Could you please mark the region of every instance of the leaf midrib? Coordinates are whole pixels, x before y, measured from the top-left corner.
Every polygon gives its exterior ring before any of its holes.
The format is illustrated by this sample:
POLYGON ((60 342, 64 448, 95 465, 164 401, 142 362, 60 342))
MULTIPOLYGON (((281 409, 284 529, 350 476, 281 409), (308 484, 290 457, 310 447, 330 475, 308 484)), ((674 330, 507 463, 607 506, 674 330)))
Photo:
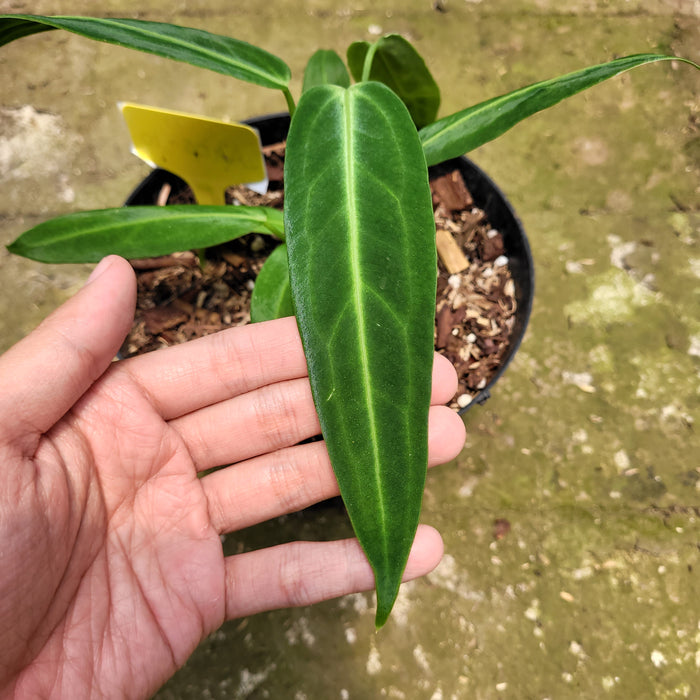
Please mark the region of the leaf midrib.
MULTIPOLYGON (((372 448, 373 469, 379 506, 377 516, 382 531, 386 533, 386 512, 378 467, 380 459, 377 450, 377 418, 375 414, 369 361, 366 350, 366 338, 365 311, 362 299, 363 280, 361 275, 360 254, 360 237, 357 228, 358 213, 355 184, 355 171, 356 163, 354 155, 355 148, 353 134, 353 91, 347 90, 344 97, 346 104, 345 113, 344 146, 345 192, 348 210, 351 275, 351 280, 357 323, 357 336, 360 349, 360 359, 370 432, 370 440, 372 448)), ((382 538, 386 557, 386 538, 382 538)))
MULTIPOLYGON (((212 217, 219 217, 231 221, 247 217, 261 225, 265 225, 269 221, 264 212, 259 216, 259 208, 249 213, 245 212, 227 211, 231 207, 222 205, 218 207, 221 211, 213 212, 202 207, 189 205, 171 205, 166 208, 160 207, 139 207, 139 209, 151 209, 153 213, 147 211, 146 215, 122 220, 116 220, 107 225, 95 225, 91 227, 76 228, 70 233, 60 235, 57 240, 68 241, 96 232, 102 233, 121 229, 130 225, 147 225, 151 223, 160 223, 166 220, 172 222, 187 220, 198 220, 211 221, 212 217)), ((111 212, 123 212, 123 208, 108 209, 80 212, 60 218, 66 218, 83 216, 87 218, 104 213, 107 215, 111 212)))

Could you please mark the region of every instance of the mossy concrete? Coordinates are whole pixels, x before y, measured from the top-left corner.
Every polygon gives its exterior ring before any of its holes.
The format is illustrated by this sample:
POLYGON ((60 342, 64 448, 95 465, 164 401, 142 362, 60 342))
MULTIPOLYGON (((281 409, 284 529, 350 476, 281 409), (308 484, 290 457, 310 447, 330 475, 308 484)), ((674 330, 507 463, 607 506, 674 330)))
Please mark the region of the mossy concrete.
MULTIPOLYGON (((487 404, 467 414, 468 441, 458 460, 429 474, 423 520, 440 528, 446 543, 445 559, 432 575, 404 587, 389 624, 375 634, 372 594, 360 594, 306 609, 279 611, 229 623, 202 644, 187 666, 158 695, 162 698, 460 698, 700 698, 700 254, 698 235, 700 224, 700 74, 686 65, 661 64, 630 72, 537 116, 470 155, 502 185, 525 224, 536 259, 537 289, 531 325, 518 355, 487 404)), ((292 66, 297 91, 305 59, 319 46, 339 49, 380 30, 404 32, 418 45, 443 89, 443 113, 530 82, 622 54, 660 50, 700 60, 700 10, 692 0, 445 1, 441 13, 427 0, 298 3, 280 0, 242 5, 212 0, 205 2, 145 2, 137 16, 194 25, 239 36, 274 51, 292 66)), ((128 152, 128 138, 114 104, 125 99, 234 119, 285 108, 276 93, 59 33, 48 33, 1 49, 0 160, 2 244, 42 218, 66 211, 119 204, 147 169, 128 152)), ((46 267, 1 254, 0 341, 5 348, 77 288, 87 273, 87 266, 46 267)), ((230 553, 290 539, 346 536, 350 531, 341 510, 332 503, 227 538, 230 553)), ((0 0, 2 12, 95 13, 91 1, 0 0)), ((101 2, 99 12, 136 16, 129 2, 101 2)))

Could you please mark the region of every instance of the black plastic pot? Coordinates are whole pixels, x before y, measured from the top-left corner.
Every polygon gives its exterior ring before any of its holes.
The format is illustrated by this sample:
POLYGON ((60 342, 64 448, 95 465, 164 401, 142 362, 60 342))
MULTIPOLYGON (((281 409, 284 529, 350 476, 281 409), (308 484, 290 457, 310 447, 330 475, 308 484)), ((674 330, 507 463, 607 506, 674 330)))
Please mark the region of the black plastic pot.
MULTIPOLYGON (((487 384, 466 407, 460 409, 458 414, 463 415, 475 404, 482 404, 491 396, 491 389, 504 372, 520 346, 530 317, 534 294, 534 265, 528 240, 523 227, 507 198, 487 174, 466 157, 459 157, 431 167, 429 173, 431 178, 459 169, 476 205, 485 212, 492 227, 499 231, 503 238, 505 253, 509 261, 509 267, 514 282, 517 307, 508 349, 498 370, 487 384)), ((155 169, 139 184, 126 201, 126 206, 153 204, 164 183, 170 184, 175 192, 188 186, 181 178, 163 169, 155 169)), ((258 130, 263 145, 270 145, 284 141, 288 131, 290 119, 288 114, 280 113, 250 119, 245 122, 258 130)))
POLYGON ((526 330, 532 307, 534 295, 534 265, 530 245, 521 222, 504 194, 485 172, 464 156, 438 164, 428 169, 431 178, 459 169, 476 205, 486 213, 490 225, 502 234, 504 245, 504 253, 507 257, 515 288, 515 297, 517 305, 507 351, 498 370, 483 389, 474 398, 470 404, 458 411, 462 416, 474 403, 483 404, 490 396, 492 387, 504 372, 519 348, 526 330))

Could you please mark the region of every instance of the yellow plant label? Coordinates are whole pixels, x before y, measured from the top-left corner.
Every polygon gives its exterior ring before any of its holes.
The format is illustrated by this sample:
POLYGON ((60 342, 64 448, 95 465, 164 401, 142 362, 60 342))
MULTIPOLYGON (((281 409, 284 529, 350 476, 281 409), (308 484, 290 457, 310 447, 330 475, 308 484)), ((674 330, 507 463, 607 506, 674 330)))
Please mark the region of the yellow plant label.
POLYGON ((266 174, 258 133, 249 126, 221 121, 184 113, 129 103, 120 103, 120 107, 131 136, 134 153, 154 167, 160 167, 177 175, 190 185, 199 204, 224 204, 226 187, 244 183, 255 183, 265 180, 266 174))

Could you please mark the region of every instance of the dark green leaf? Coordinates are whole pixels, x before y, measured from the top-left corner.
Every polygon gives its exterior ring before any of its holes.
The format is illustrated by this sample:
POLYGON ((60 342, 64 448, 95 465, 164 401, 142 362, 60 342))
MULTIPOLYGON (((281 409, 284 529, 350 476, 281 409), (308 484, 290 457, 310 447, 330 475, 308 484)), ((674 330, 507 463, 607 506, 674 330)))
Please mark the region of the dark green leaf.
POLYGON ((316 87, 302 96, 288 136, 285 172, 285 226, 288 241, 292 295, 306 355, 313 394, 332 463, 352 524, 375 572, 378 601, 377 625, 384 623, 393 605, 417 526, 427 465, 427 419, 430 397, 436 281, 435 230, 427 171, 417 132, 404 105, 385 85, 368 81, 346 89, 330 86, 316 87))
POLYGON ((462 155, 499 136, 519 122, 537 112, 554 105, 564 99, 634 67, 653 62, 665 60, 675 60, 697 65, 684 59, 651 54, 640 54, 622 58, 528 86, 481 103, 439 120, 421 129, 419 133, 429 166, 462 155))
POLYGON ((0 47, 13 41, 30 35, 47 31, 55 28, 36 22, 24 20, 25 15, 0 15, 0 47))
POLYGON ((308 63, 305 70, 303 82, 302 92, 305 92, 311 88, 320 85, 337 85, 341 87, 349 87, 350 83, 350 77, 344 63, 340 57, 335 51, 329 50, 318 50, 313 54, 308 63))
POLYGON ((273 250, 257 276, 251 299, 251 321, 256 322, 266 321, 294 315, 289 279, 289 270, 287 258, 287 247, 284 243, 273 250))
MULTIPOLYGON (((369 47, 365 56, 361 79, 382 82, 394 91, 406 105, 417 128, 430 124, 436 117, 440 103, 440 91, 423 59, 413 46, 400 35, 392 34, 383 37, 369 47)), ((355 75, 358 60, 363 50, 363 46, 357 46, 352 52, 351 69, 355 75)))
POLYGON ((290 78, 290 70, 282 60, 264 50, 242 41, 200 30, 165 23, 128 19, 80 17, 63 16, 51 17, 32 15, 0 15, 0 46, 20 37, 52 29, 64 29, 88 38, 139 50, 211 70, 265 87, 280 89, 286 92, 290 78))
POLYGON ((353 79, 357 82, 361 82, 365 60, 370 47, 370 43, 366 41, 358 41, 353 43, 348 47, 346 55, 349 68, 353 79))
POLYGON ((165 207, 143 206, 81 212, 60 217, 47 221, 27 231, 8 246, 10 252, 42 262, 62 263, 97 262, 110 253, 129 258, 151 257, 191 249, 198 249, 219 244, 252 232, 265 233, 280 236, 283 229, 283 217, 279 210, 263 207, 178 205, 165 207))

